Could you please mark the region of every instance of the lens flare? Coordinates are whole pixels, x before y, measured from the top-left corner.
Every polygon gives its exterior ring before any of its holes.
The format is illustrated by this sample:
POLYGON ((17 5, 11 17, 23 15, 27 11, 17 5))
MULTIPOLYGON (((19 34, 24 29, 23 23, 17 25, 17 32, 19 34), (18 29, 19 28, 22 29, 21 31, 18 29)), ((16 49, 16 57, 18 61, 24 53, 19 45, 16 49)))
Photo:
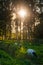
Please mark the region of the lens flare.
POLYGON ((21 18, 24 18, 26 15, 26 11, 23 9, 21 9, 21 11, 20 9, 18 13, 21 18))

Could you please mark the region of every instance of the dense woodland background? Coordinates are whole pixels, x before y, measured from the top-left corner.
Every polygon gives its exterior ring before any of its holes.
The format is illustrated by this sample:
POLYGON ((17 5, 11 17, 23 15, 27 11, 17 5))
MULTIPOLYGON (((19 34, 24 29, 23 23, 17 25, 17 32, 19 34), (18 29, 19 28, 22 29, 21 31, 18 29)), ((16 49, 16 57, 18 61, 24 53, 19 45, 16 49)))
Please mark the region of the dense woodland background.
MULTIPOLYGON (((43 39, 43 1, 42 0, 30 0, 28 1, 28 0, 22 0, 22 3, 21 0, 0 0, 0 39, 3 39, 4 40, 4 39, 29 39, 30 40, 30 39, 37 39, 38 38, 38 39, 43 39), (23 4, 23 6, 28 6, 28 8, 31 13, 30 15, 30 17, 28 17, 24 20, 24 22, 23 22, 23 29, 21 30, 22 26, 21 25, 22 23, 20 24, 20 22, 22 22, 23 20, 22 21, 20 21, 20 18, 17 17, 15 18, 13 17, 13 13, 15 13, 16 14, 16 10, 15 9, 17 9, 17 6, 19 6, 23 4), (18 30, 18 27, 20 28, 20 31, 18 30), (12 30, 14 28, 14 32, 12 30), (23 33, 22 33, 23 30, 23 33), (15 9, 14 9, 15 8, 15 9)), ((28 12, 29 13, 29 12, 28 12)), ((29 14, 28 14, 29 15, 29 14)), ((15 15, 14 15, 15 16, 15 15)))

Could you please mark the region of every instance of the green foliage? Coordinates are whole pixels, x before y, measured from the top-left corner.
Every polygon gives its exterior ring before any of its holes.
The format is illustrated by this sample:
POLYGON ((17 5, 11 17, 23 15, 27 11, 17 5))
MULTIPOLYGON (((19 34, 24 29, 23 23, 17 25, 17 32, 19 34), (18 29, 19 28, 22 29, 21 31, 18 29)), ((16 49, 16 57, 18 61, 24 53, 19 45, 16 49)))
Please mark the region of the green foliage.
POLYGON ((10 41, 6 40, 4 41, 0 41, 0 49, 3 49, 1 50, 0 51, 0 64, 3 65, 38 65, 36 64, 41 65, 43 64, 43 44, 41 45, 35 45, 35 42, 34 45, 32 45, 34 44, 27 41, 23 41, 19 42, 15 41, 10 40, 12 41, 8 40, 10 41), (37 56, 38 54, 38 59, 34 59, 33 57, 33 59, 29 59, 26 54, 26 52, 28 48, 32 48, 32 49, 36 50, 37 56), (16 42, 17 44, 18 45, 15 44, 16 42), (20 45, 21 43, 21 47, 20 45))
POLYGON ((9 55, 5 52, 1 50, 0 51, 0 64, 3 65, 12 65, 13 63, 13 59, 9 56, 11 55, 9 55))

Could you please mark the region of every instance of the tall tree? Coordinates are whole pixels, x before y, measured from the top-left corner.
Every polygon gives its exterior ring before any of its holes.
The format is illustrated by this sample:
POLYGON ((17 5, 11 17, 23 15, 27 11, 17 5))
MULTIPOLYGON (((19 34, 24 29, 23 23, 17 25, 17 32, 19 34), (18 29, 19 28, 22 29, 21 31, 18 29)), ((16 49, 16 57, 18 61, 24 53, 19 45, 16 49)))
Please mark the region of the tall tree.
POLYGON ((2 6, 0 7, 0 26, 2 26, 2 27, 0 27, 4 31, 2 32, 6 39, 6 35, 7 33, 6 33, 8 29, 10 33, 12 33, 10 32, 11 31, 11 15, 10 14, 11 14, 11 10, 10 10, 10 4, 11 3, 10 0, 8 1, 8 0, 0 0, 0 5, 2 6), (10 27, 7 29, 7 24, 10 27), (10 30, 9 30, 10 29, 10 30))
POLYGON ((34 38, 43 39, 43 14, 42 12, 39 16, 40 20, 40 24, 37 25, 34 29, 34 38))

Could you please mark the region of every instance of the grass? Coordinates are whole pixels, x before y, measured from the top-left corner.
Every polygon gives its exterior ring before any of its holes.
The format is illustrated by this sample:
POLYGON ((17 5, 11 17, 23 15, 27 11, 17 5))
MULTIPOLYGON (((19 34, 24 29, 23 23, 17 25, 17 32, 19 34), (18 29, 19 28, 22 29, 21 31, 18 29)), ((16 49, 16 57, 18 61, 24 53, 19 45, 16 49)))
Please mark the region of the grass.
POLYGON ((25 41, 21 41, 21 42, 15 41, 9 41, 11 40, 7 41, 9 40, 3 40, 5 41, 1 41, 0 44, 0 64, 3 65, 43 65, 43 44, 38 45, 40 44, 36 45, 36 43, 33 43, 35 44, 25 41), (39 58, 38 59, 34 59, 34 58, 30 60, 26 55, 26 52, 28 48, 30 48, 35 49, 37 54, 39 58), (18 44, 16 45, 15 46, 15 42, 18 44))
POLYGON ((0 65, 12 65, 13 63, 13 58, 9 57, 11 56, 7 54, 9 53, 4 52, 6 51, 0 50, 0 65))

